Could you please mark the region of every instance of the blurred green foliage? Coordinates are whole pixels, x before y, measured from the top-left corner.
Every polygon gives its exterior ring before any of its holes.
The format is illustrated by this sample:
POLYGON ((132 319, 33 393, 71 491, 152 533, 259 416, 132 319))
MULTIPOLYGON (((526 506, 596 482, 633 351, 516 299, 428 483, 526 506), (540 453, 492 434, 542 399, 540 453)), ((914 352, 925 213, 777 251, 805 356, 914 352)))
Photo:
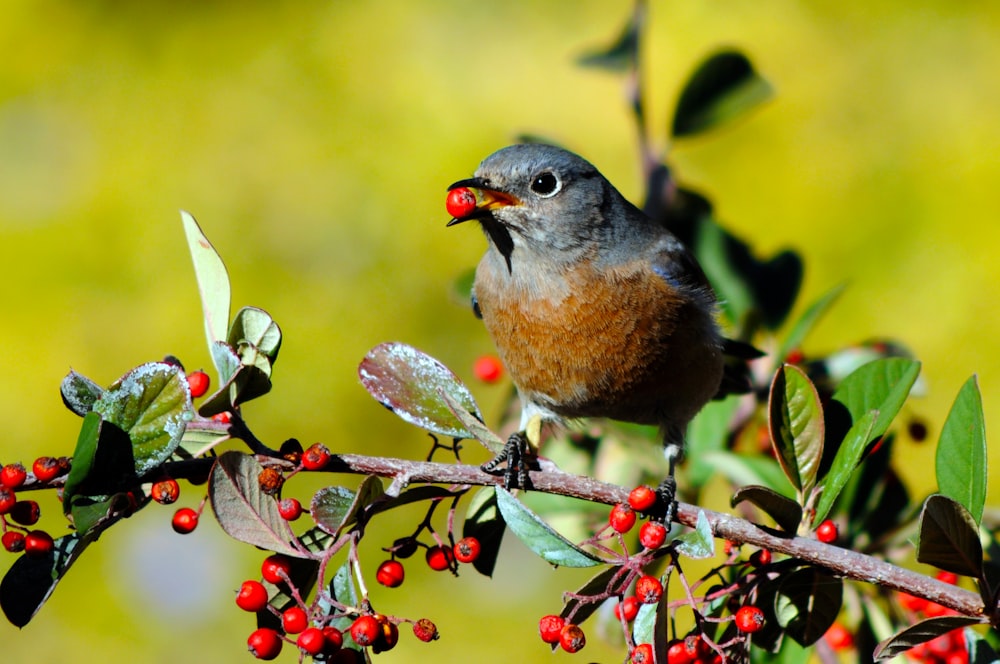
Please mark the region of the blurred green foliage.
MULTIPOLYGON (((264 307, 280 324, 286 338, 271 395, 246 407, 254 431, 273 444, 290 435, 336 448, 421 457, 426 445, 418 430, 385 413, 357 384, 356 363, 378 342, 398 339, 424 349, 470 380, 472 358, 492 348, 480 323, 448 297, 452 279, 477 261, 485 243, 473 233, 445 231, 444 188, 521 131, 548 136, 593 161, 629 197, 642 191, 631 123, 618 77, 575 66, 575 57, 615 36, 630 6, 593 0, 545 3, 377 2, 161 2, 11 0, 0 11, 0 299, 6 309, 0 335, 2 461, 69 453, 80 422, 59 403, 58 383, 71 366, 106 385, 132 366, 174 352, 191 368, 208 366, 198 296, 177 210, 190 209, 224 257, 234 284, 234 306, 264 307)), ((1000 5, 942 0, 822 3, 733 1, 653 3, 644 51, 651 127, 662 137, 681 82, 706 53, 724 43, 742 48, 777 89, 777 99, 748 119, 712 136, 675 144, 670 159, 682 182, 707 192, 726 225, 765 254, 791 244, 806 260, 803 304, 845 279, 849 289, 804 348, 808 356, 876 335, 900 338, 922 359, 929 392, 914 408, 930 419, 933 442, 956 391, 973 372, 980 373, 987 423, 1000 404, 994 332, 1000 321, 1000 229, 997 212, 1000 5)), ((251 621, 233 606, 231 592, 256 572, 261 555, 227 540, 211 522, 183 540, 168 530, 169 510, 149 509, 104 538, 22 636, 0 625, 6 660, 58 661, 70 647, 75 661, 238 661, 251 621)), ((553 572, 514 543, 492 583, 470 572, 457 581, 414 569, 405 588, 381 600, 388 612, 436 619, 444 638, 429 646, 407 637, 379 660, 405 662, 420 657, 506 662, 514 643, 519 658, 552 658, 535 637, 536 618, 560 607, 558 592, 584 581, 569 570, 553 572)), ((930 490, 933 446, 903 443, 911 464, 902 469, 919 490, 930 490)), ((476 389, 485 408, 502 401, 504 387, 476 389)), ((589 661, 615 659, 595 638, 583 656, 589 661)), ((60 508, 43 504, 53 531, 60 508)), ((467 460, 486 455, 470 444, 467 460)), ((987 503, 1000 500, 995 482, 987 503)))

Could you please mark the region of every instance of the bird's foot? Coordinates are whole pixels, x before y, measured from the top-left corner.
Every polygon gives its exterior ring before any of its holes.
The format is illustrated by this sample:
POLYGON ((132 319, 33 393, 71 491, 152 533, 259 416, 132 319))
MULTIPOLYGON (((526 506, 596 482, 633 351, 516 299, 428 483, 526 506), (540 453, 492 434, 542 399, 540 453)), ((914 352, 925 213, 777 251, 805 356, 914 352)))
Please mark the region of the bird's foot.
MULTIPOLYGON (((676 480, 671 472, 659 485, 656 490, 658 498, 657 503, 657 509, 662 511, 662 521, 668 528, 676 516, 678 507, 678 503, 676 499, 676 489, 677 487, 676 480)), ((659 519, 659 515, 653 518, 659 519)))
POLYGON ((509 437, 505 444, 503 449, 495 458, 481 466, 482 471, 489 473, 495 473, 501 464, 506 464, 502 470, 504 487, 509 490, 520 488, 527 488, 529 483, 528 470, 537 467, 537 459, 532 452, 526 432, 516 432, 509 437))

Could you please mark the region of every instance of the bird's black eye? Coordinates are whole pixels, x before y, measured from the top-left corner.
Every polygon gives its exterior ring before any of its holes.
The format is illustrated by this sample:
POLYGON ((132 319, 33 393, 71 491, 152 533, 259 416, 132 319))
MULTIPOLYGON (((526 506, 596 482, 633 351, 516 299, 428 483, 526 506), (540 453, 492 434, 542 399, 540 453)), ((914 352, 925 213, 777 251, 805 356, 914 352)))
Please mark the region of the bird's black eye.
POLYGON ((530 187, 532 191, 541 197, 546 198, 555 195, 561 188, 562 182, 550 171, 543 171, 533 177, 530 187))

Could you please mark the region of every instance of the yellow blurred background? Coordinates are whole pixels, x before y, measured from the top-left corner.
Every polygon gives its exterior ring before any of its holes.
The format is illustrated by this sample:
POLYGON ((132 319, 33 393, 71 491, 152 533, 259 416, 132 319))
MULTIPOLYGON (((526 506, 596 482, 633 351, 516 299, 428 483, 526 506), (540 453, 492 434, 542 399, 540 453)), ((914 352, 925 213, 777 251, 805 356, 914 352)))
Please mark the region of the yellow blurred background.
MULTIPOLYGON (((545 135, 588 157, 633 201, 642 194, 632 128, 618 76, 574 66, 574 57, 617 36, 631 5, 603 0, 486 3, 386 0, 351 2, 8 0, 0 10, 0 296, 4 312, 0 335, 1 462, 71 452, 80 422, 59 403, 58 383, 71 367, 105 385, 136 364, 176 353, 190 369, 208 365, 197 291, 177 211, 191 210, 228 263, 236 307, 251 304, 269 310, 286 334, 271 395, 246 407, 256 434, 274 444, 291 436, 343 450, 423 457, 426 437, 376 405, 356 382, 356 365, 371 346, 386 340, 406 341, 437 357, 469 381, 487 412, 495 417, 504 389, 474 383, 471 361, 492 347, 481 325, 450 294, 452 279, 476 262, 486 243, 471 227, 445 230, 444 189, 521 131, 545 135)), ((721 44, 742 48, 776 87, 778 98, 748 118, 713 135, 673 146, 670 158, 682 181, 710 195, 723 222, 764 254, 792 246, 806 258, 803 306, 841 281, 850 288, 804 348, 809 356, 877 335, 901 339, 923 361, 928 393, 904 412, 928 417, 932 439, 907 451, 905 474, 920 492, 933 490, 933 443, 956 391, 970 374, 979 373, 988 427, 1000 402, 1000 355, 994 349, 998 319, 1000 146, 1000 7, 989 3, 733 0, 726 2, 653 2, 643 54, 652 125, 662 141, 679 86, 698 61, 721 44)), ((101 662, 252 661, 242 650, 253 621, 233 605, 233 591, 256 572, 262 554, 228 541, 210 519, 186 539, 169 532, 170 509, 152 507, 106 534, 80 561, 24 633, 0 624, 3 660, 101 662)), ((536 636, 537 617, 560 608, 559 593, 581 583, 587 574, 553 571, 513 542, 492 583, 469 572, 454 580, 414 568, 401 591, 373 590, 380 611, 437 621, 444 638, 427 646, 407 636, 379 661, 553 661, 536 636)), ((621 653, 594 640, 575 661, 620 661, 621 653)), ((380 553, 403 529, 373 543, 366 559, 373 575, 380 553)), ((62 532, 57 505, 45 503, 47 527, 62 532)), ((188 489, 181 502, 197 505, 197 491, 188 489)))

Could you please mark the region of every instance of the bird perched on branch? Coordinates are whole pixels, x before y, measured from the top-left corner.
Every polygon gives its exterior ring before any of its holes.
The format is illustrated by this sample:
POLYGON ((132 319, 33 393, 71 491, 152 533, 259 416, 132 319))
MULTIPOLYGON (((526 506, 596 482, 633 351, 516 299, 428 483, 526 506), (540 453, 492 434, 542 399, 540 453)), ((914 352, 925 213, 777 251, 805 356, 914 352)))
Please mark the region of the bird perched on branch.
POLYGON ((716 297, 695 257, 676 237, 629 202, 588 161, 559 147, 520 143, 500 150, 483 160, 473 177, 449 186, 449 225, 478 220, 488 239, 488 248, 477 268, 473 296, 474 309, 481 316, 514 383, 522 403, 521 430, 510 437, 503 452, 482 468, 493 473, 503 462, 506 487, 525 486, 531 454, 525 430, 534 416, 551 423, 588 416, 660 426, 670 471, 659 489, 668 520, 673 516, 676 488, 674 469, 683 452, 686 426, 701 408, 714 397, 750 389, 745 374, 727 371, 725 356, 731 348, 746 346, 723 338, 716 323, 716 297))

